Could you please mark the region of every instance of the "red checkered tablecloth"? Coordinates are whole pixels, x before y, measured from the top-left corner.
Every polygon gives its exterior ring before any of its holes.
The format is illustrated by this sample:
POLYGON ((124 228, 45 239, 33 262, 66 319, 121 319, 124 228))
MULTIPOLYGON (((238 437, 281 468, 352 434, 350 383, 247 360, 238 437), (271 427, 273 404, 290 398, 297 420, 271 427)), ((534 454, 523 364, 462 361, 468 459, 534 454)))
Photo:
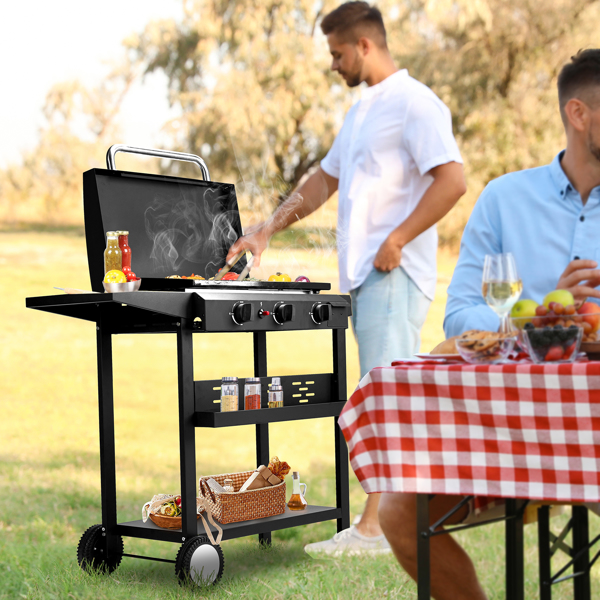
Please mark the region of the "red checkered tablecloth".
POLYGON ((470 495, 564 501, 600 502, 600 362, 536 365, 529 363, 481 366, 462 364, 438 364, 423 362, 376 368, 364 377, 342 411, 339 423, 348 444, 352 467, 366 492, 401 492, 470 495))

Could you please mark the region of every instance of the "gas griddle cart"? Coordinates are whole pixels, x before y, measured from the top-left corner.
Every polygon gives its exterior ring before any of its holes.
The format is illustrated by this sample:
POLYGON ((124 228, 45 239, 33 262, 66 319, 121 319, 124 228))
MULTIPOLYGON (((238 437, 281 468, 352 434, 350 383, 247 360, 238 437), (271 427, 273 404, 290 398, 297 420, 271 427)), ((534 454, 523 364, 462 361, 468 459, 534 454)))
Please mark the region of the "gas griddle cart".
MULTIPOLYGON (((288 511, 279 516, 222 525, 224 540, 257 534, 260 544, 270 544, 272 531, 335 519, 338 531, 349 527, 348 455, 346 444, 338 425, 338 418, 347 398, 345 336, 351 309, 349 296, 320 293, 331 286, 319 283, 205 282, 194 280, 167 280, 151 261, 142 235, 147 231, 143 208, 154 189, 162 201, 175 195, 200 202, 218 197, 228 213, 233 210, 233 226, 241 236, 237 203, 231 201, 233 186, 208 181, 207 169, 204 181, 110 170, 93 169, 84 174, 84 211, 92 287, 100 292, 103 265, 96 259, 103 254, 104 232, 128 226, 136 273, 142 277, 142 291, 132 292, 44 296, 26 299, 26 307, 97 323, 97 349, 102 523, 89 528, 83 535, 76 551, 81 567, 110 573, 118 567, 123 556, 162 561, 166 559, 125 553, 123 538, 130 537, 174 542, 180 545, 174 564, 178 579, 201 585, 218 582, 223 572, 222 548, 210 543, 195 512, 197 481, 195 449, 196 427, 229 427, 254 424, 256 429, 256 466, 270 462, 269 423, 332 416, 335 445, 336 506, 331 507, 310 505, 302 512, 288 511), (118 522, 117 513, 112 355, 112 335, 170 333, 177 337, 178 391, 182 528, 178 530, 161 529, 150 521, 118 522), (262 379, 261 409, 222 413, 215 401, 219 396, 220 380, 195 381, 193 370, 193 335, 245 331, 253 336, 254 376, 262 379), (284 408, 267 408, 267 332, 331 329, 334 372, 281 377, 285 401, 284 408), (125 224, 119 202, 128 202, 125 224), (216 194, 226 185, 228 195, 216 194), (154 289, 143 289, 152 283, 154 289)), ((108 156, 120 150, 159 155, 161 151, 112 147, 108 156)), ((225 241, 221 250, 221 265, 230 242, 225 241)), ((179 272, 193 272, 187 264, 179 272)), ((245 380, 239 379, 241 391, 245 380)), ((239 405, 243 409, 243 393, 239 405)))

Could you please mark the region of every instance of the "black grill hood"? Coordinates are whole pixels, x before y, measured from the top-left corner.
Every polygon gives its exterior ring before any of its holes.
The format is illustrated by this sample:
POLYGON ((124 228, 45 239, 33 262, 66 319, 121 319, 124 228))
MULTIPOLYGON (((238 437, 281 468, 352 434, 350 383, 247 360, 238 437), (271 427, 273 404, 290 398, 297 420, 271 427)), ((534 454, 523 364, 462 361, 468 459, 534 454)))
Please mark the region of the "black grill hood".
MULTIPOLYGON (((129 230, 129 244, 132 249, 132 269, 142 280, 142 290, 164 289, 165 277, 176 274, 189 276, 193 273, 209 279, 223 266, 230 246, 242 235, 242 230, 234 184, 103 169, 93 169, 83 173, 85 231, 91 286, 94 291, 103 292, 105 236, 107 231, 129 230)), ((243 257, 232 270, 239 273, 245 267, 246 261, 243 257)))

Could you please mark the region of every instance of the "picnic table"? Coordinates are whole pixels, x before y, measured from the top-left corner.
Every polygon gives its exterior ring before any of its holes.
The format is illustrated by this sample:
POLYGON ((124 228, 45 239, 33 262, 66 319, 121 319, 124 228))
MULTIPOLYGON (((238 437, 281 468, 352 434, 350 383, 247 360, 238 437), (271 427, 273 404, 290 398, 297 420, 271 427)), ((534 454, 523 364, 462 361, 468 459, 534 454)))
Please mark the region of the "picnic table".
MULTIPOLYGON (((418 599, 429 599, 429 543, 431 536, 439 534, 439 522, 430 527, 428 505, 431 495, 446 494, 474 497, 475 512, 483 511, 500 501, 506 504, 505 516, 500 519, 506 521, 506 572, 507 598, 521 600, 524 596, 523 551, 523 512, 526 502, 565 503, 600 502, 600 361, 536 365, 528 362, 498 365, 470 365, 465 363, 429 361, 398 361, 387 367, 374 368, 363 378, 341 413, 339 423, 348 444, 351 464, 365 492, 417 493, 418 599)), ((573 532, 572 565, 576 600, 590 598, 589 569, 598 555, 590 563, 586 507, 575 506, 570 526, 573 532)), ((548 535, 548 512, 545 506, 539 521, 541 593, 543 600, 551 597, 551 584, 567 577, 551 576, 549 543, 558 539, 548 535)), ((450 531, 472 526, 459 524, 450 531)))

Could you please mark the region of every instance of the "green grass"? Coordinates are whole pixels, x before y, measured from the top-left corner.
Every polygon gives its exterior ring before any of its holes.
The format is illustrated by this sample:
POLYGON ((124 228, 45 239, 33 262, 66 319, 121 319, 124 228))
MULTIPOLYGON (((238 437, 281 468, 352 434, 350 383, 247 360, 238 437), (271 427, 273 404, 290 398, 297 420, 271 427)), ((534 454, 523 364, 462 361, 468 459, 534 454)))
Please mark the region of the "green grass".
MULTIPOLYGON (((126 558, 111 576, 90 576, 81 571, 75 561, 77 543, 85 528, 100 521, 98 431, 94 324, 24 309, 25 296, 54 294, 53 285, 89 288, 84 239, 71 233, 34 232, 0 233, 1 304, 0 357, 3 366, 0 385, 0 600, 27 599, 83 599, 260 598, 416 598, 416 588, 391 556, 314 561, 303 552, 303 545, 335 534, 334 521, 274 533, 272 549, 259 549, 255 536, 223 543, 226 565, 223 583, 208 590, 186 590, 178 586, 172 565, 126 558)), ((120 521, 139 519, 142 504, 154 494, 179 489, 175 344, 174 335, 117 336, 114 342, 118 508, 120 521)), ((335 494, 332 419, 271 425, 270 433, 271 450, 298 470, 309 486, 308 501, 314 504, 334 505, 335 494)), ((197 429, 197 473, 209 474, 248 469, 254 465, 254 432, 252 426, 217 430, 197 429)), ((270 374, 297 374, 331 370, 328 333, 298 332, 268 336, 270 374)), ((252 373, 250 335, 195 336, 195 378, 212 379, 230 373, 242 376, 252 373)), ((472 556, 490 599, 504 599, 503 526, 495 525, 457 535, 472 556)), ((284 261, 290 274, 306 273, 314 280, 336 282, 336 256, 325 250, 285 251, 275 247, 264 256, 262 267, 265 273, 279 270, 284 261)), ((423 334, 423 350, 440 342, 445 292, 455 259, 441 253, 439 290, 423 334)), ((178 545, 125 538, 126 551, 174 559, 178 545)), ((534 526, 526 527, 527 598, 536 598, 537 564, 534 526)), ((355 342, 348 332, 348 386, 351 391, 358 381, 358 362, 355 342)), ((361 512, 365 497, 354 475, 350 477, 351 514, 361 512)), ((554 599, 571 598, 571 585, 565 582, 554 591, 554 599)), ((595 533, 598 519, 591 517, 595 533)), ((553 523, 565 523, 566 515, 553 523)), ((595 575, 594 590, 600 588, 595 575)))

